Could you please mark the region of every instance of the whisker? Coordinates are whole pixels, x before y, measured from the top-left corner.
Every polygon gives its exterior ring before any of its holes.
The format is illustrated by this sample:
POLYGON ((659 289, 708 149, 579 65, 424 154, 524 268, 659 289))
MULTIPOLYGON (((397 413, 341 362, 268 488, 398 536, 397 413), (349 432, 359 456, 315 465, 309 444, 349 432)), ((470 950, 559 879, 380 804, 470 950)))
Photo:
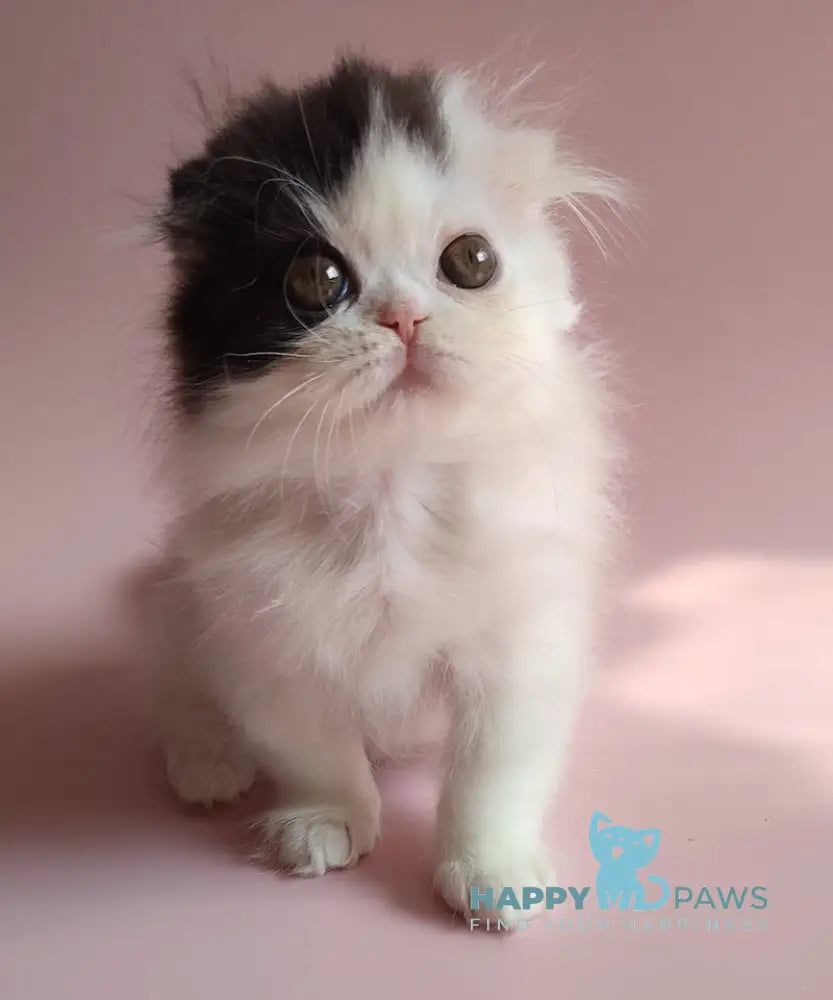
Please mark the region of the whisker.
POLYGON ((353 415, 353 409, 352 407, 348 409, 348 422, 353 450, 353 455, 356 456, 358 452, 353 415))
POLYGON ((247 359, 247 358, 270 357, 306 360, 322 364, 336 364, 341 363, 342 359, 338 358, 328 359, 323 359, 311 354, 306 354, 294 352, 266 351, 241 352, 225 352, 222 359, 230 358, 247 359))
POLYGON ((344 400, 347 384, 342 389, 335 407, 326 441, 324 453, 324 464, 325 478, 329 484, 330 479, 330 462, 332 439, 336 424, 340 418, 340 413, 344 400))
POLYGON ((525 309, 538 307, 564 301, 563 297, 555 297, 551 298, 545 299, 514 306, 501 311, 505 314, 525 309))
POLYGON ((564 203, 573 213, 598 249, 604 259, 609 259, 610 254, 601 233, 603 233, 618 251, 620 247, 620 242, 618 237, 599 215, 579 197, 569 195, 564 197, 564 203))
POLYGON ((313 478, 317 492, 322 503, 322 506, 326 507, 326 493, 323 493, 320 487, 320 481, 318 471, 318 453, 319 437, 323 426, 323 422, 330 405, 331 400, 327 400, 323 409, 317 426, 313 443, 313 478))
POLYGON ((270 405, 257 421, 249 435, 244 448, 248 449, 258 429, 267 417, 284 402, 299 392, 312 383, 324 377, 324 373, 320 373, 312 376, 290 390, 286 393, 276 402, 270 405))
POLYGON ((209 175, 215 166, 224 162, 239 162, 263 168, 272 172, 276 178, 283 179, 290 185, 298 188, 314 200, 318 200, 319 196, 312 187, 300 178, 274 163, 243 156, 230 154, 214 158, 209 167, 209 175))
POLYGON ((304 423, 316 407, 322 400, 317 398, 305 412, 295 427, 286 447, 282 464, 280 477, 281 485, 281 502, 283 502, 285 494, 285 486, 287 475, 290 454, 295 441, 304 423))
MULTIPOLYGON (((254 223, 255 235, 261 233, 281 238, 287 235, 259 225, 257 215, 257 205, 263 188, 270 183, 283 182, 286 189, 308 225, 311 233, 320 229, 320 216, 326 214, 326 209, 319 193, 299 177, 272 162, 239 155, 226 155, 215 158, 209 166, 206 184, 210 181, 211 173, 215 167, 224 162, 238 162, 258 167, 267 170, 273 175, 260 185, 255 200, 255 218, 254 223)), ((252 224, 252 220, 242 213, 234 211, 227 205, 222 204, 219 199, 212 199, 216 204, 216 208, 242 221, 252 224)))
POLYGON ((500 356, 501 360, 509 362, 524 371, 539 382, 545 388, 550 388, 542 377, 534 372, 531 367, 526 364, 526 360, 514 355, 505 354, 500 356))
POLYGON ((324 179, 316 155, 312 140, 302 99, 301 92, 297 91, 297 100, 304 130, 315 169, 319 179, 323 185, 324 179))

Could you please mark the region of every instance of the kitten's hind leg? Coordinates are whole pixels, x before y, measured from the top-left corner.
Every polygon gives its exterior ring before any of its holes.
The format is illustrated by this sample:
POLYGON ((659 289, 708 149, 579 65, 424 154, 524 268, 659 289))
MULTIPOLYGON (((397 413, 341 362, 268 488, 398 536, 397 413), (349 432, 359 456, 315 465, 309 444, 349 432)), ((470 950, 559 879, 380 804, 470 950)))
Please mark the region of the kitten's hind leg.
POLYGON ((256 771, 254 759, 242 737, 222 710, 204 678, 206 664, 197 662, 194 638, 198 633, 193 604, 187 591, 173 580, 159 587, 152 606, 151 635, 155 637, 154 687, 157 728, 163 745, 167 777, 171 786, 182 801, 207 806, 235 799, 252 785, 256 771))
POLYGON ((166 703, 162 710, 164 747, 167 779, 182 802, 207 806, 234 800, 252 785, 256 771, 253 759, 248 749, 207 693, 193 690, 166 692, 166 703))

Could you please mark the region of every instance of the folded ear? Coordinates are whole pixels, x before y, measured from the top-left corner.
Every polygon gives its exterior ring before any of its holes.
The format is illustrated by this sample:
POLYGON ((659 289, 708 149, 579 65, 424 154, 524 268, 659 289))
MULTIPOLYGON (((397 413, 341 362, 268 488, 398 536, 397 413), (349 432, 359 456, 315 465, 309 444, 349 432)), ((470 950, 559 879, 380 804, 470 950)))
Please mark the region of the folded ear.
POLYGON ((624 185, 615 178, 603 172, 586 166, 561 148, 556 136, 544 130, 528 128, 513 128, 507 132, 506 140, 518 185, 523 187, 526 196, 540 209, 562 203, 574 209, 585 199, 590 198, 621 205, 625 199, 624 185))
POLYGON ((539 213, 559 203, 569 206, 588 228, 592 229, 590 213, 581 209, 582 200, 593 198, 612 203, 625 202, 625 188, 620 182, 603 172, 587 167, 568 153, 557 135, 546 129, 531 127, 500 114, 494 114, 483 97, 483 90, 464 74, 452 73, 441 78, 442 109, 449 124, 454 156, 462 161, 464 172, 484 175, 497 195, 508 200, 511 211, 522 214, 539 213))
POLYGON ((205 193, 208 177, 208 163, 205 157, 195 157, 184 162, 169 171, 169 198, 172 205, 205 193))
POLYGON ((170 248, 177 258, 194 258, 197 246, 197 227, 201 213, 209 193, 209 164, 205 157, 197 157, 188 160, 169 171, 167 204, 160 217, 160 229, 170 248))

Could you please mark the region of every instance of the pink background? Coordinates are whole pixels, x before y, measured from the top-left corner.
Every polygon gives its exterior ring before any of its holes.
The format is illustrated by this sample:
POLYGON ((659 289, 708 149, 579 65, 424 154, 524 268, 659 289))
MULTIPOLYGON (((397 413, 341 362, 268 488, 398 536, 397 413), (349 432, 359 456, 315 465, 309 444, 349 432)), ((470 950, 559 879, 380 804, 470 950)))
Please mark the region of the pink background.
POLYGON ((833 876, 833 599, 833 335, 833 143, 830 131, 833 7, 827 0, 516 0, 279 2, 275 0, 23 0, 0 13, 2 231, 0 737, 0 998, 181 997, 454 996, 827 999, 833 991, 831 936, 833 876), (581 932, 537 926, 509 941, 471 934, 432 900, 429 885, 433 776, 428 765, 383 774, 387 836, 373 857, 354 871, 309 883, 281 880, 247 864, 245 824, 264 796, 210 818, 184 813, 167 794, 146 728, 140 631, 131 615, 162 517, 148 482, 154 408, 154 326, 163 288, 161 253, 136 246, 130 228, 162 189, 165 166, 197 136, 182 70, 205 74, 211 51, 241 83, 268 69, 286 81, 322 68, 345 42, 395 60, 463 64, 484 60, 504 75, 545 59, 533 96, 546 101, 572 87, 571 130, 597 161, 637 183, 642 205, 609 262, 581 242, 582 279, 596 320, 616 345, 631 400, 630 553, 607 630, 608 642, 550 830, 564 884, 588 885, 595 873, 585 831, 594 808, 629 826, 660 826, 664 842, 652 869, 676 885, 767 885, 769 931, 738 931, 693 929, 581 932))

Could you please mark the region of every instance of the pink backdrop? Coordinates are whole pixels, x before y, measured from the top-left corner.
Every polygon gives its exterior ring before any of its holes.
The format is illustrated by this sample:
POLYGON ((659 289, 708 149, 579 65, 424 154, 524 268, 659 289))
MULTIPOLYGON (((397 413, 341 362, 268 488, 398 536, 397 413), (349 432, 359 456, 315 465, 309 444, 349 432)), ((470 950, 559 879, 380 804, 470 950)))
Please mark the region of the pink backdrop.
POLYGON ((563 0, 422 0, 417 4, 385 0, 201 0, 33 0, 5 6, 0 16, 2 263, 0 725, 0 998, 280 997, 453 995, 669 998, 828 998, 833 987, 830 951, 833 823, 833 476, 832 472, 833 156, 829 107, 833 69, 833 6, 826 0, 563 0), (545 60, 533 96, 544 101, 572 87, 572 131, 595 159, 639 185, 641 206, 609 262, 581 243, 582 278, 596 320, 618 349, 631 400, 630 552, 596 685, 577 733, 572 766, 551 825, 564 884, 588 885, 594 875, 585 832, 594 808, 627 825, 661 827, 664 842, 653 868, 673 884, 769 887, 768 931, 703 930, 701 909, 688 929, 593 932, 537 927, 506 943, 470 934, 433 901, 428 886, 433 781, 429 767, 383 774, 387 836, 375 855, 355 871, 304 884, 280 880, 245 864, 245 819, 258 803, 208 819, 180 812, 163 787, 145 726, 138 632, 129 612, 153 549, 160 515, 148 483, 156 317, 163 287, 161 254, 135 246, 129 229, 162 188, 166 163, 192 148, 197 131, 183 83, 183 69, 205 71, 211 51, 242 83, 267 70, 287 81, 322 68, 345 43, 406 63, 422 56, 444 65, 489 61, 503 74, 545 60))

